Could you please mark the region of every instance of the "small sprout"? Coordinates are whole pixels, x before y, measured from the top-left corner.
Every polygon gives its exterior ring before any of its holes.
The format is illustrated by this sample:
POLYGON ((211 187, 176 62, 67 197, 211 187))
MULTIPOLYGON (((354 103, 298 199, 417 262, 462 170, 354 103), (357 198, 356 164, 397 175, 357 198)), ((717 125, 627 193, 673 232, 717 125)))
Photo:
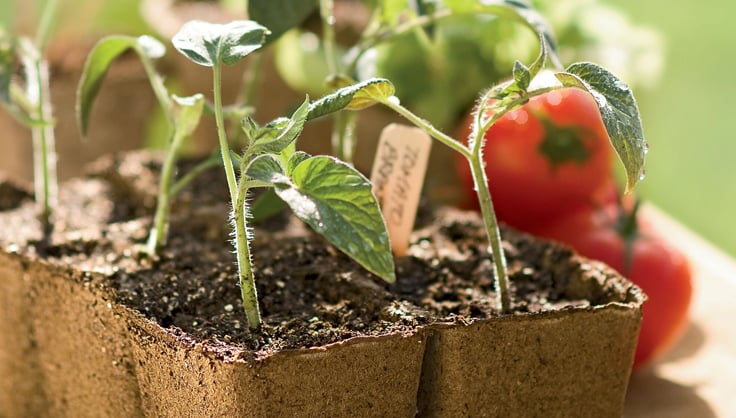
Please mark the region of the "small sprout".
POLYGON ((0 27, 0 102, 12 116, 31 129, 33 145, 35 199, 41 206, 40 218, 45 240, 49 239, 52 228, 51 217, 57 198, 57 158, 55 150, 54 120, 50 95, 50 77, 48 64, 42 55, 56 9, 59 1, 51 0, 46 6, 40 19, 35 41, 25 37, 13 38, 0 27), (23 68, 24 88, 13 82, 13 73, 18 63, 23 68))
MULTIPOLYGON (((204 95, 198 94, 187 97, 180 97, 170 94, 164 85, 162 77, 155 71, 152 60, 160 58, 166 53, 165 46, 154 38, 145 35, 140 37, 120 36, 110 36, 103 39, 96 44, 87 58, 77 92, 77 110, 78 124, 84 137, 89 129, 91 110, 101 85, 112 63, 125 52, 131 50, 137 54, 143 65, 155 94, 164 113, 168 126, 167 152, 161 171, 157 205, 145 252, 153 256, 166 241, 169 210, 171 199, 193 176, 188 176, 173 184, 174 171, 179 151, 187 137, 191 135, 198 125, 204 108, 204 95)), ((204 168, 211 166, 211 161, 204 161, 202 167, 194 168, 193 173, 199 173, 204 168)))

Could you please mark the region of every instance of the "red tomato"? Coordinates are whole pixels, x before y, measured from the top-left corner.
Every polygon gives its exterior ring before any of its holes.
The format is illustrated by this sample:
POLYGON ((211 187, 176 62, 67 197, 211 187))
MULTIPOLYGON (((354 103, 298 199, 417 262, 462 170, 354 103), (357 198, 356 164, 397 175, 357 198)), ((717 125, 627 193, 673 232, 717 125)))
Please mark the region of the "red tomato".
MULTIPOLYGON (((527 104, 504 115, 487 132, 483 156, 493 202, 498 219, 521 230, 530 231, 552 219, 602 200, 612 181, 612 149, 596 103, 588 93, 576 88, 565 88, 532 98, 527 104)), ((461 179, 465 184, 469 203, 465 207, 478 208, 473 187, 472 178, 467 161, 463 157, 458 163, 461 179)), ((468 117, 464 137, 469 136, 472 117, 468 117)))
POLYGON ((602 209, 577 212, 550 224, 538 231, 539 235, 559 241, 569 245, 584 256, 605 262, 639 286, 648 295, 648 301, 644 304, 642 326, 636 351, 634 365, 639 366, 655 358, 672 346, 685 327, 692 294, 692 279, 690 267, 685 256, 671 246, 651 228, 646 219, 635 213, 626 213, 616 205, 608 205, 602 209))

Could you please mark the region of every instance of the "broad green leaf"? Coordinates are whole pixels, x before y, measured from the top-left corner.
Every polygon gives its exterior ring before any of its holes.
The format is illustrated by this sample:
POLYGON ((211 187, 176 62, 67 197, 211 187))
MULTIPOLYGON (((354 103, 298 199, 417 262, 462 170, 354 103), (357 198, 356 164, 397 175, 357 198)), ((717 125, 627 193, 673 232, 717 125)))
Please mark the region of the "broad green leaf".
POLYGON ((267 44, 275 40, 288 30, 296 27, 306 20, 307 17, 318 8, 319 0, 248 0, 248 14, 249 18, 269 28, 270 33, 266 38, 267 44))
POLYGON ((268 29, 253 21, 247 20, 234 21, 226 24, 218 24, 194 20, 186 23, 172 38, 172 42, 175 48, 193 62, 208 67, 212 67, 221 63, 228 65, 233 65, 262 46, 264 42, 265 35, 269 33, 268 29))
POLYGON ((343 109, 356 110, 360 110, 382 101, 386 100, 394 94, 395 90, 393 85, 389 80, 378 78, 374 78, 359 83, 342 88, 312 103, 309 107, 307 116, 307 120, 311 120, 343 109))
POLYGON ((287 176, 291 176, 298 165, 302 162, 312 157, 304 151, 297 151, 292 154, 287 163, 286 172, 287 176))
POLYGON ((284 174, 285 170, 277 156, 270 154, 264 154, 255 157, 249 162, 245 171, 245 175, 254 180, 272 184, 280 184, 286 186, 290 185, 290 181, 284 174))
POLYGON ((191 135, 198 125, 204 108, 205 99, 202 94, 197 94, 186 97, 172 96, 173 101, 173 111, 176 127, 177 136, 184 137, 191 135))
POLYGON ((376 199, 372 192, 370 182, 353 167, 332 157, 324 156, 315 156, 302 161, 292 170, 291 185, 277 184, 275 189, 277 194, 289 205, 296 216, 309 225, 334 245, 369 271, 389 282, 395 281, 394 265, 387 230, 376 199))
POLYGON ((295 141, 298 136, 301 132, 305 123, 309 107, 309 100, 307 97, 300 107, 296 109, 285 125, 278 132, 277 136, 263 136, 255 138, 247 153, 254 155, 266 153, 279 153, 295 141))
POLYGON ((94 47, 87 58, 77 91, 77 111, 78 123, 83 136, 87 133, 92 106, 102 83, 113 61, 127 51, 132 50, 136 52, 142 60, 155 59, 161 57, 165 52, 165 47, 155 39, 147 36, 136 37, 124 36, 109 36, 99 41, 94 47))
POLYGON ((606 69, 594 63, 581 62, 570 65, 565 72, 555 74, 557 78, 566 86, 585 89, 592 95, 598 105, 603 121, 612 144, 624 166, 627 177, 626 191, 630 191, 644 176, 645 156, 647 152, 647 143, 644 137, 639 110, 632 91, 629 86, 606 69))

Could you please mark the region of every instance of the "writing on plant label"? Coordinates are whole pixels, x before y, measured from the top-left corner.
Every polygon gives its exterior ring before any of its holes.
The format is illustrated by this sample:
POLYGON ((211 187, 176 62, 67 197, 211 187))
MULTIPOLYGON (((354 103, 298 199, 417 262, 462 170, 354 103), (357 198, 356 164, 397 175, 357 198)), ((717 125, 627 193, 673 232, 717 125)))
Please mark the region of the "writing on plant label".
POLYGON ((396 256, 404 256, 408 251, 409 237, 413 227, 431 147, 431 138, 421 129, 398 124, 390 124, 382 131, 372 169, 371 178, 374 193, 378 200, 387 225, 393 251, 396 256))

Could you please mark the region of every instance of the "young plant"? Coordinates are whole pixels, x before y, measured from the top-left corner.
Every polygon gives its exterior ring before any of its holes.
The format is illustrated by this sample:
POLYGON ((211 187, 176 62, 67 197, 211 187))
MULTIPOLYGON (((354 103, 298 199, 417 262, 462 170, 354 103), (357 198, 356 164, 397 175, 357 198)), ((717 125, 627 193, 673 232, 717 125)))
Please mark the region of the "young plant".
POLYGON ((562 71, 555 71, 556 82, 534 87, 532 82, 550 59, 558 67, 552 35, 541 17, 532 9, 518 2, 453 2, 451 12, 460 13, 475 12, 496 14, 517 20, 534 30, 540 41, 540 52, 535 61, 528 67, 517 61, 514 66, 512 79, 493 88, 483 95, 477 106, 471 133, 466 145, 436 129, 429 123, 403 107, 395 97, 378 97, 378 101, 400 114, 433 137, 462 155, 467 161, 470 167, 493 259, 499 310, 503 313, 509 313, 511 304, 509 293, 508 273, 499 230, 485 172, 482 154, 486 131, 503 115, 527 102, 530 98, 558 89, 568 87, 580 88, 591 94, 597 104, 611 142, 625 168, 627 177, 627 190, 631 190, 644 174, 644 158, 648 147, 643 135, 638 108, 632 92, 626 84, 607 70, 595 64, 584 62, 572 64, 562 71))
POLYGON ((57 0, 47 2, 40 20, 35 40, 25 37, 13 38, 0 26, 0 101, 12 116, 30 128, 32 133, 35 200, 41 205, 40 217, 45 239, 50 235, 52 225, 50 220, 57 198, 57 158, 55 150, 54 122, 50 94, 49 68, 43 54, 52 20, 56 10, 57 0), (14 82, 13 76, 18 60, 22 65, 25 84, 24 88, 14 82))
POLYGON ((242 152, 232 152, 225 131, 221 90, 221 74, 223 65, 233 65, 261 47, 269 30, 253 21, 235 21, 228 24, 214 24, 198 21, 192 21, 184 25, 172 40, 176 49, 195 63, 212 68, 213 76, 214 109, 221 156, 233 209, 232 216, 234 239, 243 306, 251 331, 257 331, 261 324, 261 319, 250 252, 250 241, 247 197, 250 190, 257 187, 271 188, 292 210, 296 216, 369 271, 389 282, 395 281, 394 265, 385 224, 369 182, 362 174, 349 165, 330 156, 312 156, 296 150, 295 143, 306 121, 345 108, 361 108, 376 103, 375 94, 390 84, 380 79, 354 86, 310 104, 308 99, 288 118, 279 118, 262 127, 249 117, 244 118, 243 127, 248 143, 242 152), (239 166, 239 178, 236 174, 234 162, 239 166))
MULTIPOLYGON (((497 281, 498 304, 500 312, 508 312, 510 308, 510 297, 508 293, 508 273, 499 230, 486 178, 482 153, 486 131, 506 113, 522 105, 532 97, 565 87, 580 88, 590 93, 596 100, 612 144, 626 169, 629 190, 642 177, 646 143, 643 136, 637 105, 628 86, 602 67, 589 63, 573 64, 563 71, 556 54, 554 36, 544 18, 524 0, 447 0, 441 1, 419 0, 413 9, 403 2, 379 1, 373 3, 374 9, 369 23, 357 43, 340 54, 335 44, 333 28, 334 20, 332 0, 303 2, 302 7, 315 9, 319 6, 322 19, 322 44, 332 79, 347 86, 332 95, 340 96, 353 89, 351 77, 356 77, 364 55, 378 45, 412 32, 418 33, 420 38, 427 38, 423 31, 431 32, 432 25, 451 16, 482 14, 517 22, 531 29, 539 40, 540 52, 529 68, 517 61, 513 70, 513 79, 489 90, 478 102, 471 134, 466 144, 447 135, 400 104, 399 99, 391 95, 378 94, 371 98, 392 109, 465 158, 470 166, 494 262, 494 274, 497 281), (532 88, 532 81, 549 61, 556 71, 555 75, 559 82, 532 88)), ((349 161, 352 155, 351 134, 356 116, 336 118, 333 135, 333 148, 339 157, 349 161)), ((250 0, 249 8, 250 15, 258 15, 261 22, 267 25, 278 22, 280 16, 271 9, 278 7, 267 0, 250 0)), ((300 19, 285 19, 292 26, 299 25, 300 19)), ((385 81, 384 86, 391 84, 385 81)))
MULTIPOLYGON (((187 97, 179 97, 168 92, 161 77, 154 68, 152 60, 162 57, 165 53, 165 46, 152 37, 109 36, 98 42, 90 53, 85 63, 77 94, 78 112, 78 123, 83 136, 87 134, 89 126, 92 106, 111 64, 126 51, 134 51, 142 63, 167 122, 167 146, 166 155, 162 168, 156 209, 146 248, 147 254, 154 255, 160 247, 166 243, 170 203, 173 196, 192 176, 186 176, 173 185, 175 165, 180 149, 186 138, 190 136, 198 124, 204 107, 204 95, 198 94, 187 97)), ((199 172, 203 168, 213 165, 214 160, 210 159, 203 162, 194 172, 199 172)))

